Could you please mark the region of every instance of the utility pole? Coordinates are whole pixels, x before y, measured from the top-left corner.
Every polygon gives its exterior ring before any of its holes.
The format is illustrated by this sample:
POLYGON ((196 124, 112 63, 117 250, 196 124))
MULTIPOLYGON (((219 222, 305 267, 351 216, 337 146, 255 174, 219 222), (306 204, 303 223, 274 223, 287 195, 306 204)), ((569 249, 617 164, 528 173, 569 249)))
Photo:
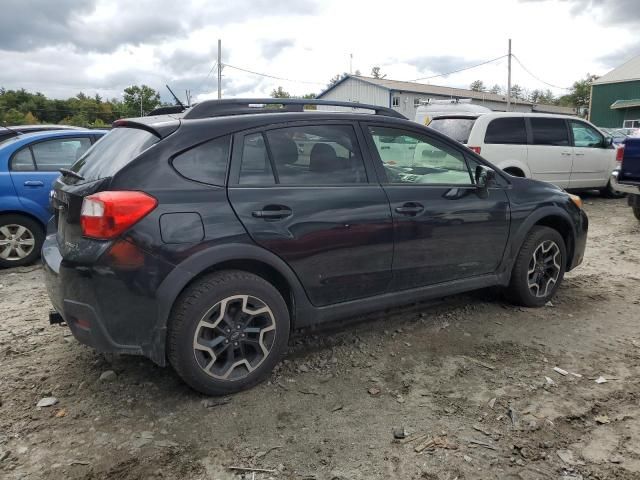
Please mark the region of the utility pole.
POLYGON ((511 46, 511 39, 509 39, 508 42, 508 73, 507 96, 507 111, 511 111, 511 63, 512 59, 511 46))
POLYGON ((221 39, 218 39, 218 55, 217 59, 218 81, 218 99, 221 99, 221 89, 222 73, 222 69, 223 67, 221 61, 221 39))
POLYGON ((354 54, 350 53, 350 74, 353 74, 353 63, 352 65, 353 61, 353 55, 354 54))
POLYGON ((140 117, 142 117, 144 116, 143 109, 143 92, 141 88, 140 95, 140 117))

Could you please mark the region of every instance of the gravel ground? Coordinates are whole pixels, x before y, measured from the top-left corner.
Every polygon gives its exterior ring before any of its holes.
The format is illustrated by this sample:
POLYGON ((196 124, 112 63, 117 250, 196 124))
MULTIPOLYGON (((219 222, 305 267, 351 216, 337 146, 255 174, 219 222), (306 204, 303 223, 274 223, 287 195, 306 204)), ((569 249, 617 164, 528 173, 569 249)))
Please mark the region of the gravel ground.
POLYGON ((77 343, 65 327, 47 325, 49 305, 38 266, 0 271, 0 478, 131 479, 147 478, 348 479, 407 478, 440 479, 640 479, 640 252, 637 248, 640 226, 623 200, 605 200, 595 196, 585 198, 591 226, 585 263, 567 277, 552 305, 541 309, 514 308, 492 291, 477 292, 386 312, 292 340, 289 352, 267 383, 229 398, 207 399, 186 388, 171 370, 159 368, 143 358, 127 357, 108 359, 77 343), (56 397, 57 403, 47 407, 36 406, 45 397, 56 397), (229 469, 233 466, 267 470, 243 473, 229 469), (554 366, 568 372, 567 376, 555 372, 554 366))

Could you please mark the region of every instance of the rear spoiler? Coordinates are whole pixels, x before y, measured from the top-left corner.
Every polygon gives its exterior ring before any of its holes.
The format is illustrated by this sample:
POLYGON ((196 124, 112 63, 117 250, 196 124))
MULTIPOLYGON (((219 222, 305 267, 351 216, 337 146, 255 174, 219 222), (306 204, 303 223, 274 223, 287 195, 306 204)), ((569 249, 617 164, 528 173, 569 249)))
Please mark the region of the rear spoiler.
POLYGON ((129 119, 120 119, 113 122, 112 126, 115 128, 121 127, 134 128, 145 130, 162 139, 166 137, 177 130, 180 124, 180 119, 170 115, 162 115, 158 116, 133 118, 129 119))

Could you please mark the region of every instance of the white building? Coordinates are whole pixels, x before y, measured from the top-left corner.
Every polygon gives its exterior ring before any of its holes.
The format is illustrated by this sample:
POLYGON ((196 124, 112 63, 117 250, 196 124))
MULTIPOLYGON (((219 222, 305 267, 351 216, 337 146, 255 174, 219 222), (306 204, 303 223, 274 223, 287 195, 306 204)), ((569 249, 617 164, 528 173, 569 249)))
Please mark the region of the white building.
MULTIPOLYGON (((410 119, 414 119, 416 110, 421 101, 452 99, 471 99, 472 103, 484 106, 495 111, 507 111, 507 96, 456 88, 416 83, 351 75, 347 75, 318 95, 317 99, 355 102, 380 106, 391 107, 410 119)), ((542 105, 520 100, 512 99, 510 111, 525 112, 556 113, 572 115, 576 113, 574 108, 551 105, 542 105)))

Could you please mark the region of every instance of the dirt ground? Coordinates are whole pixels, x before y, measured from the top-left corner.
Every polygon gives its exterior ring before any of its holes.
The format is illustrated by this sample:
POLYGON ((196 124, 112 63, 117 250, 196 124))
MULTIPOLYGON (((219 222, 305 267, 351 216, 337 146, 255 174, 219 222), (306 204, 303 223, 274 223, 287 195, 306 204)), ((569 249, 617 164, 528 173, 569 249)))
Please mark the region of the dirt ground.
POLYGON ((447 480, 478 479, 640 479, 640 226, 623 200, 604 200, 595 195, 584 198, 591 225, 585 263, 567 276, 552 306, 534 310, 511 306, 489 290, 379 313, 363 321, 292 340, 289 353, 267 383, 229 398, 208 400, 184 386, 173 372, 136 357, 108 359, 77 343, 65 327, 47 325, 49 305, 38 266, 0 271, 0 477, 8 479, 192 479, 375 479, 382 478, 447 480), (49 407, 36 407, 41 398, 54 396, 58 403, 49 407), (228 467, 264 469, 268 472, 234 471, 228 467), (571 373, 561 376, 554 366, 571 373), (394 440, 394 433, 409 438, 394 440))

